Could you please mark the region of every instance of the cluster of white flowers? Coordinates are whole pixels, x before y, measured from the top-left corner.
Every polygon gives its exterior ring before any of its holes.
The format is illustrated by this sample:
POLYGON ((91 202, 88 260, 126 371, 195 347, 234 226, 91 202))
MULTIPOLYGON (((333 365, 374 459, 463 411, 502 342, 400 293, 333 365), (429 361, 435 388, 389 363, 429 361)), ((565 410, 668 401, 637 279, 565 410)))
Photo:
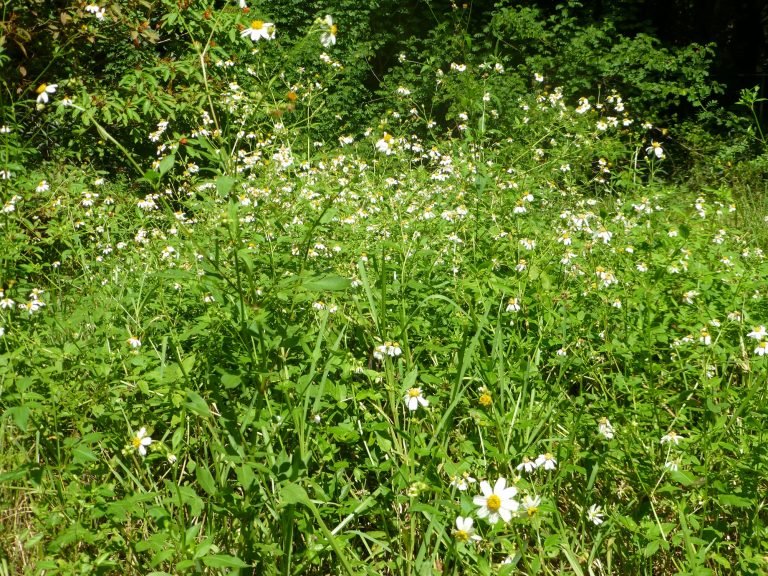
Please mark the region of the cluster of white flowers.
POLYGON ((157 125, 157 130, 149 135, 150 141, 154 142, 158 142, 161 136, 166 130, 168 126, 168 121, 162 120, 157 125))
MULTIPOLYGON (((37 312, 46 305, 44 301, 42 301, 41 296, 44 291, 36 288, 31 290, 27 302, 18 304, 18 309, 26 312, 31 315, 37 312)), ((4 300, 0 302, 1 307, 4 300)))
POLYGON ((402 350, 397 342, 387 341, 380 345, 376 346, 373 353, 374 358, 378 360, 383 360, 385 356, 392 357, 392 358, 400 356, 402 354, 402 350))
POLYGON ((754 349, 754 353, 759 356, 765 356, 768 352, 768 332, 764 325, 753 327, 751 332, 747 334, 748 337, 758 341, 757 347, 754 349))
POLYGON ((103 20, 105 16, 106 9, 104 7, 100 7, 96 4, 89 4, 85 6, 85 11, 90 13, 94 15, 98 20, 103 20))
POLYGON ((533 472, 536 469, 541 467, 545 470, 552 470, 556 469, 557 461, 553 454, 548 452, 539 455, 534 461, 524 456, 522 462, 515 468, 519 471, 529 473, 533 472))

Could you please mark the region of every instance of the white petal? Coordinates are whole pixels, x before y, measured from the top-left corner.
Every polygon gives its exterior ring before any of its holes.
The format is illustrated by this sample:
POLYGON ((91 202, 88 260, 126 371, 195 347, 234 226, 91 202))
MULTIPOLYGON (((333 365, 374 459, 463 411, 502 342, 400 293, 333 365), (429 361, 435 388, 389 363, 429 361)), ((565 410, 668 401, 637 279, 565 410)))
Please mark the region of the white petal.
POLYGON ((503 499, 510 499, 517 495, 518 491, 517 487, 511 486, 501 491, 496 493, 503 499))
POLYGON ((478 509, 477 514, 478 518, 484 518, 488 516, 489 514, 489 510, 487 507, 483 506, 482 508, 478 509))
POLYGON ((478 495, 473 498, 473 504, 477 506, 486 506, 487 504, 487 498, 483 496, 478 495))
POLYGON ((512 516, 510 511, 502 507, 498 511, 498 513, 504 521, 504 522, 508 522, 511 520, 511 516, 512 516))
POLYGON ((498 495, 502 494, 505 488, 506 484, 506 479, 502 477, 500 477, 495 484, 493 492, 498 495))
POLYGON ((486 481, 482 481, 480 484, 481 491, 485 497, 489 497, 493 494, 493 490, 491 489, 490 484, 486 481))

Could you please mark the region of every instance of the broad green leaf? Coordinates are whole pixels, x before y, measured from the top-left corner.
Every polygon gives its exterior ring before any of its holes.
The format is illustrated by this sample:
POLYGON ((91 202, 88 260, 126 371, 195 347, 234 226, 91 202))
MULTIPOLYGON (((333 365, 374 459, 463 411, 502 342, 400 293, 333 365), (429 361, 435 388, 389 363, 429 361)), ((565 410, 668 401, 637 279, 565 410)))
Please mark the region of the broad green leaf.
POLYGON ((205 492, 212 496, 214 496, 217 492, 217 488, 216 483, 210 471, 204 464, 198 463, 195 472, 196 479, 205 492))
POLYGON ((215 182, 218 195, 223 197, 228 195, 232 188, 235 182, 235 179, 229 176, 223 175, 217 178, 215 182))
POLYGON ((191 411, 199 416, 205 417, 209 417, 212 415, 210 409, 205 401, 198 393, 191 390, 187 390, 186 393, 187 398, 186 407, 191 411))
POLYGON ((170 154, 162 159, 159 164, 158 169, 160 176, 166 174, 173 166, 175 162, 175 154, 170 154))
POLYGON ((726 506, 733 506, 739 508, 748 508, 752 507, 756 505, 756 501, 751 500, 739 496, 723 494, 718 496, 718 499, 720 503, 726 506))
POLYGON ((326 276, 314 278, 306 281, 301 285, 307 290, 314 291, 341 291, 350 287, 351 283, 349 279, 336 275, 326 275, 326 276))
POLYGON ((217 554, 203 557, 202 562, 207 566, 213 568, 245 568, 250 566, 238 557, 224 554, 217 554))
POLYGON ((305 504, 309 503, 309 498, 303 487, 293 483, 287 483, 281 488, 280 495, 284 504, 305 504))

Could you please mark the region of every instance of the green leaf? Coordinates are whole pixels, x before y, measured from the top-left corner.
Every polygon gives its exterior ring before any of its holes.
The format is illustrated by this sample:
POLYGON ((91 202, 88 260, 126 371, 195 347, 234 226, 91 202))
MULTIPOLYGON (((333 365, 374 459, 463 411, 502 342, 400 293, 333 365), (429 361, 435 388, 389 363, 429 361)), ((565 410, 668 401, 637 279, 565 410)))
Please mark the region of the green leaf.
POLYGON ((336 275, 325 275, 327 276, 318 277, 308 280, 303 283, 303 287, 307 290, 314 291, 339 291, 344 290, 350 287, 351 283, 349 279, 336 275))
POLYGON ((287 505, 294 504, 309 504, 309 498, 303 487, 293 483, 287 483, 282 488, 280 493, 282 502, 287 505))
POLYGON ((186 407, 191 411, 201 417, 210 417, 212 414, 205 400, 197 393, 191 390, 186 391, 187 400, 186 407))
POLYGON ((732 506, 740 508, 749 508, 755 505, 754 501, 739 496, 723 494, 718 496, 718 499, 721 504, 725 506, 732 506))
POLYGON ((670 478, 675 481, 685 486, 690 486, 696 482, 697 482, 697 478, 689 472, 685 471, 675 471, 670 473, 670 478))
POLYGON ((223 175, 217 178, 215 182, 218 195, 220 196, 224 196, 228 195, 235 183, 235 179, 229 176, 223 175))
POLYGON ((198 463, 198 464, 195 470, 196 479, 205 492, 212 496, 214 496, 217 492, 217 488, 216 483, 209 469, 204 464, 198 463))
POLYGON ((246 568, 250 566, 247 563, 235 556, 223 554, 218 554, 216 555, 210 555, 202 558, 202 562, 207 566, 213 568, 246 568))
POLYGON ((160 177, 161 176, 168 172, 173 166, 175 162, 175 154, 170 154, 162 159, 159 164, 158 168, 160 177))
POLYGON ((86 447, 82 446, 77 446, 79 447, 74 448, 72 453, 73 457, 73 462, 76 464, 84 464, 90 462, 98 461, 99 459, 93 451, 86 447))
POLYGON ((21 406, 15 406, 7 409, 6 414, 12 417, 13 420, 17 427, 23 432, 27 432, 27 426, 30 413, 30 408, 25 405, 21 406))

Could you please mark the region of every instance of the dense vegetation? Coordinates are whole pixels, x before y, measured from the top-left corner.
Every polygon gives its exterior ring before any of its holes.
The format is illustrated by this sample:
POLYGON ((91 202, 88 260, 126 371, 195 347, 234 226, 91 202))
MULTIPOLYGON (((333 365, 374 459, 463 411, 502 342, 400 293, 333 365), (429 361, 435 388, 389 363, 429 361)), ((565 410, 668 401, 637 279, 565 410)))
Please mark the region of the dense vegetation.
POLYGON ((128 0, 97 2, 11 1, 0 13, 0 521, 0 574, 686 574, 762 574, 768 570, 766 384, 768 376, 767 145, 760 121, 761 92, 748 87, 735 97, 709 74, 720 57, 716 44, 668 43, 626 11, 564 3, 435 6, 425 2, 128 0))

